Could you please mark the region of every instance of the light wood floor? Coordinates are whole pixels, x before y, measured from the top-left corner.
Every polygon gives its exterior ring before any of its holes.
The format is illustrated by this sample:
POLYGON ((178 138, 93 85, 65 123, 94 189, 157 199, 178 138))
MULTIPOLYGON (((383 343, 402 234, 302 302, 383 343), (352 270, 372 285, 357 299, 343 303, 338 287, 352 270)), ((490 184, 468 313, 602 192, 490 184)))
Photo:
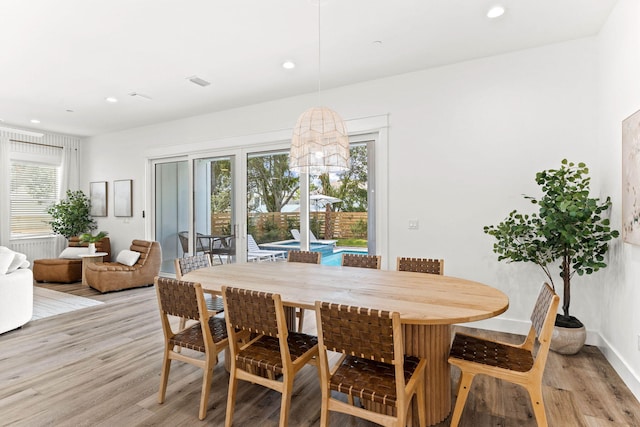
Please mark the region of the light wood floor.
MULTIPOLYGON (((31 322, 21 329, 0 335, 0 425, 33 426, 136 426, 223 425, 228 377, 221 360, 216 368, 207 419, 201 423, 197 418, 202 371, 190 365, 173 362, 166 401, 162 406, 156 402, 161 362, 162 337, 154 289, 150 287, 101 295, 85 287, 76 285, 47 285, 53 288, 104 301, 102 305, 31 322)), ((545 374, 544 394, 550 426, 640 426, 640 405, 596 348, 588 347, 577 356, 566 357, 551 353, 545 374)), ((463 415, 462 426, 536 426, 526 392, 516 386, 481 377, 476 379, 463 415)), ((234 426, 277 426, 280 394, 242 381, 239 386, 234 426)), ((314 426, 319 424, 319 390, 315 367, 305 367, 296 378, 290 420, 290 426, 314 426)), ((371 424, 337 415, 331 415, 331 426, 370 426, 371 424)), ((312 313, 304 320, 309 329, 314 327, 312 313)), ((448 419, 438 426, 448 426, 448 419)), ((505 336, 517 341, 519 337, 505 336)), ((494 338, 498 334, 486 333, 494 338)))

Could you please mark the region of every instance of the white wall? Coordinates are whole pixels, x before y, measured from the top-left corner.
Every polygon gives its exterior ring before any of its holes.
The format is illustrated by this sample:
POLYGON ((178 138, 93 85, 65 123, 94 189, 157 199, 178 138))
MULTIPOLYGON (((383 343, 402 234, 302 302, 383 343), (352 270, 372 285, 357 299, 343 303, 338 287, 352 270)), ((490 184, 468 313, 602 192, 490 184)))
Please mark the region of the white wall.
MULTIPOLYGON (((612 221, 618 230, 621 224, 621 122, 640 108, 640 29, 638 25, 640 14, 640 3, 635 0, 622 0, 612 12, 599 37, 598 49, 599 61, 599 112, 598 155, 602 172, 603 193, 612 195, 614 206, 612 213, 612 221)), ((637 283, 640 276, 640 247, 624 243, 619 240, 610 253, 611 266, 604 273, 602 283, 602 319, 600 333, 608 345, 604 348, 608 358, 616 369, 632 388, 636 396, 640 396, 640 387, 637 382, 640 377, 640 311, 640 288, 637 283), (629 381, 629 377, 635 377, 636 382, 629 381)))
MULTIPOLYGON (((592 165, 594 190, 616 195, 618 161, 612 165, 597 147, 603 138, 598 136, 598 42, 595 38, 574 41, 382 79, 323 92, 323 100, 348 120, 389 113, 389 260, 401 256, 445 257, 445 274, 476 280, 499 288, 508 294, 511 308, 502 318, 526 322, 544 275, 533 266, 499 263, 492 251, 492 240, 482 232, 483 226, 499 222, 513 209, 531 209, 521 194, 539 195, 534 179, 535 173, 543 169, 559 166, 564 157, 592 165), (408 219, 419 219, 419 230, 408 230, 408 219)), ((144 203, 145 153, 153 147, 210 141, 212 147, 222 138, 262 133, 291 128, 300 112, 315 103, 316 94, 312 94, 90 138, 83 153, 86 166, 83 181, 86 189, 90 181, 134 178, 134 218, 128 222, 111 216, 99 220, 99 228, 109 231, 116 251, 127 246, 132 237, 143 237, 145 228, 141 213, 144 203)), ((613 329, 606 314, 601 315, 604 272, 575 279, 571 311, 585 323, 590 331, 613 329)), ((634 311, 627 303, 625 311, 611 310, 630 317, 634 311)), ((624 358, 632 357, 625 349, 624 358)))

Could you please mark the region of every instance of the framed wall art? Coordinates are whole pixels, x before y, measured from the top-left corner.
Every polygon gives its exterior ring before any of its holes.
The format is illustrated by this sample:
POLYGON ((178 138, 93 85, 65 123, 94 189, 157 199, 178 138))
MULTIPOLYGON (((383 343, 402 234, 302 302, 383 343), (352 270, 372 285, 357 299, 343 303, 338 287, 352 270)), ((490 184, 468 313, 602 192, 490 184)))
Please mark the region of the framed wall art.
POLYGON ((107 181, 101 181, 99 182, 91 182, 90 185, 90 197, 89 195, 91 206, 90 215, 97 217, 106 217, 108 212, 107 197, 107 181))
POLYGON ((117 217, 132 217, 132 180, 116 180, 114 183, 114 215, 117 217))
POLYGON ((622 122, 622 202, 622 236, 624 241, 636 245, 640 245, 640 109, 622 122))

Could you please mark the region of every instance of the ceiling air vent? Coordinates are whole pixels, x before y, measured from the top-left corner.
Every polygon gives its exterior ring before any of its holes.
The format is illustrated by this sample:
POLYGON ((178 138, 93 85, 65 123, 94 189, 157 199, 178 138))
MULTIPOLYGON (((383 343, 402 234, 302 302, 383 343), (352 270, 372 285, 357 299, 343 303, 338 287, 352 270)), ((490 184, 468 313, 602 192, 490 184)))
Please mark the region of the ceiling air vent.
POLYGON ((136 92, 133 92, 129 93, 129 96, 138 98, 142 98, 147 100, 151 100, 152 99, 150 96, 136 92))
POLYGON ((193 83, 202 87, 205 87, 211 84, 211 83, 195 75, 187 78, 187 79, 193 83))

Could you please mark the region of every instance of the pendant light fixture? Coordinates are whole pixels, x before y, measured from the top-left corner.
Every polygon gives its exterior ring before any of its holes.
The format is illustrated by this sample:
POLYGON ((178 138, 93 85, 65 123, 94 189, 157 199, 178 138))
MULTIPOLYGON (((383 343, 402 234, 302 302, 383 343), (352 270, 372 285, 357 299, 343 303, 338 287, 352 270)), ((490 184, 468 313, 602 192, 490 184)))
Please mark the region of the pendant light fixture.
MULTIPOLYGON (((337 113, 328 107, 313 107, 302 113, 298 119, 293 131, 292 142, 290 154, 290 169, 294 172, 318 175, 325 173, 346 171, 349 167, 349 140, 345 123, 337 113)), ((318 4, 318 105, 320 100, 321 50, 321 25, 320 0, 316 0, 318 4)))

